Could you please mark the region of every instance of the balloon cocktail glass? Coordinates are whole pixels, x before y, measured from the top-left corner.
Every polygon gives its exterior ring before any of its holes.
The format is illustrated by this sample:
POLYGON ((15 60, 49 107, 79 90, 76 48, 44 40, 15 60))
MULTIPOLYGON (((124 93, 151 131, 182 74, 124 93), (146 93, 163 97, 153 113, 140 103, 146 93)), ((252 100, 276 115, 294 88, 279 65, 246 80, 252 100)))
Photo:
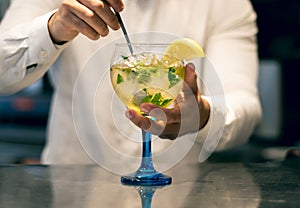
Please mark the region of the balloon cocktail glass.
MULTIPOLYGON (((127 43, 117 43, 112 59, 110 70, 111 81, 114 89, 119 98, 127 107, 135 110, 145 116, 155 121, 156 118, 151 117, 140 110, 140 105, 143 103, 151 103, 161 107, 166 107, 170 106, 178 95, 183 86, 185 70, 184 65, 182 60, 166 53, 166 49, 169 44, 145 43, 135 43, 131 44, 134 53, 129 52, 127 43)), ((157 171, 154 167, 152 159, 151 144, 152 134, 146 131, 142 130, 142 158, 140 166, 137 171, 129 175, 121 177, 121 182, 127 185, 154 186, 158 186, 171 184, 172 178, 157 171)))

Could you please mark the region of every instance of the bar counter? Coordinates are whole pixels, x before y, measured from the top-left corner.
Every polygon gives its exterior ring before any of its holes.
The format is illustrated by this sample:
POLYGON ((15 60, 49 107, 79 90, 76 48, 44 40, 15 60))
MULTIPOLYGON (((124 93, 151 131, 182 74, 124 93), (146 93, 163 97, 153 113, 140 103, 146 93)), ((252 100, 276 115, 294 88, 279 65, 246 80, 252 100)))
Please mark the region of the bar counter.
POLYGON ((300 165, 299 160, 293 160, 277 162, 246 163, 236 162, 219 162, 207 161, 201 164, 189 159, 189 154, 185 159, 165 173, 172 176, 173 181, 171 185, 164 187, 141 187, 125 186, 120 183, 120 176, 109 172, 96 165, 0 165, 0 208, 7 208, 69 208, 130 208, 140 207, 147 208, 171 208, 222 207, 226 208, 253 207, 265 208, 284 207, 300 207, 300 165))

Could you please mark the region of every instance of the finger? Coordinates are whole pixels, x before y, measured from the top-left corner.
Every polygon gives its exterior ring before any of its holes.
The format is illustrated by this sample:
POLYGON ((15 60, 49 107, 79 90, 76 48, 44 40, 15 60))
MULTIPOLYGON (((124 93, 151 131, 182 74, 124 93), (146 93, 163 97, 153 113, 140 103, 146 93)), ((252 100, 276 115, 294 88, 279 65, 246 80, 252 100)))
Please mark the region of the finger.
POLYGON ((177 138, 179 134, 180 128, 181 127, 180 123, 174 123, 170 125, 167 125, 164 130, 159 136, 160 138, 164 139, 168 139, 173 140, 177 138))
MULTIPOLYGON (((81 4, 77 4, 77 6, 72 8, 72 13, 75 15, 89 26, 89 28, 91 28, 95 31, 101 36, 106 36, 108 33, 109 32, 107 24, 96 14, 96 12, 89 8, 88 5, 81 4)), ((84 34, 88 32, 89 30, 86 26, 84 27, 81 26, 81 27, 79 32, 84 34)))
POLYGON ((117 12, 121 12, 124 8, 124 1, 122 0, 106 0, 111 7, 117 12))
POLYGON ((186 92, 191 90, 195 96, 198 92, 197 77, 196 71, 195 73, 195 68, 194 64, 190 63, 186 65, 185 75, 185 79, 184 80, 186 84, 183 90, 186 92), (185 89, 187 87, 190 89, 185 89))
POLYGON ((179 109, 175 108, 167 109, 169 108, 163 108, 153 104, 149 103, 142 103, 140 107, 141 111, 159 120, 163 121, 167 124, 170 123, 174 123, 179 122, 181 118, 181 114, 179 109))
POLYGON ((135 111, 131 109, 128 109, 125 114, 127 118, 128 118, 138 127, 142 129, 155 135, 159 135, 162 134, 162 133, 165 128, 165 123, 161 121, 157 121, 156 119, 149 119, 149 117, 144 116, 135 111))
POLYGON ((143 103, 140 107, 142 111, 157 119, 158 121, 154 124, 152 124, 149 130, 151 132, 156 132, 153 134, 159 135, 160 138, 173 140, 176 139, 179 133, 181 120, 181 116, 180 109, 178 108, 174 108, 170 109, 166 108, 162 108, 152 104, 147 103, 143 103))
POLYGON ((54 33, 57 38, 58 36, 57 40, 62 41, 69 40, 76 36, 76 33, 81 33, 92 39, 98 39, 100 35, 92 28, 80 17, 79 17, 78 13, 83 13, 86 11, 86 7, 85 7, 81 4, 79 2, 70 0, 67 0, 62 2, 60 7, 57 13, 54 14, 53 17, 56 16, 56 18, 51 18, 52 22, 51 21, 52 26, 52 34, 54 33), (53 28, 56 28, 56 32, 53 28))
POLYGON ((73 14, 70 14, 69 17, 70 17, 69 21, 72 26, 72 28, 82 34, 93 40, 96 40, 100 38, 100 34, 91 27, 84 21, 77 16, 73 14))
POLYGON ((68 28, 72 28, 80 33, 81 33, 94 40, 98 39, 100 35, 104 36, 108 33, 108 29, 107 27, 99 17, 98 20, 98 28, 102 26, 102 29, 97 31, 92 27, 91 20, 96 16, 93 11, 92 12, 89 8, 82 4, 76 1, 64 1, 61 6, 61 19, 62 19, 66 22, 65 25, 67 24, 68 28))
POLYGON ((149 129, 151 125, 150 120, 146 117, 131 109, 127 109, 127 111, 125 113, 126 117, 132 121, 136 126, 144 130, 145 130, 149 129))
POLYGON ((100 26, 99 29, 100 29, 104 26, 101 24, 107 25, 114 30, 116 30, 120 28, 120 26, 118 20, 116 16, 111 9, 110 5, 107 2, 99 0, 80 0, 82 4, 83 4, 87 7, 92 11, 94 12, 93 16, 90 17, 90 24, 91 22, 93 28, 98 29, 98 26, 100 26), (100 24, 102 25, 97 25, 100 24))

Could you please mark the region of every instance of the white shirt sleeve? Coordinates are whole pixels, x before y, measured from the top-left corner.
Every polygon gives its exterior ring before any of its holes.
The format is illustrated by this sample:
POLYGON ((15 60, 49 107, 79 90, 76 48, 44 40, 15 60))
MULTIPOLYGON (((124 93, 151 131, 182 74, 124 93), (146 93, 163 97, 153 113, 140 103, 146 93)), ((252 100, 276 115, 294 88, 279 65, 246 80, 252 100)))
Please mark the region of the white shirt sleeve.
MULTIPOLYGON (((67 44, 63 46, 58 46, 52 43, 48 30, 48 21, 54 10, 42 16, 37 17, 27 23, 21 24, 11 29, 2 31, 0 37, 0 94, 8 94, 13 93, 33 83, 44 75, 50 66, 56 59, 60 53, 66 46, 67 44)), ((7 19, 1 27, 5 28, 6 24, 10 24, 9 19, 7 19)))
POLYGON ((261 117, 261 108, 257 89, 258 71, 258 61, 256 39, 257 28, 256 25, 256 15, 248 1, 237 1, 233 4, 226 4, 226 1, 217 1, 212 8, 213 12, 218 13, 218 15, 213 15, 209 21, 210 25, 208 29, 212 35, 208 37, 206 45, 206 54, 213 66, 204 70, 202 77, 208 90, 211 88, 215 89, 208 93, 204 99, 208 100, 211 106, 211 112, 209 120, 205 127, 200 131, 197 139, 203 144, 199 159, 202 161, 206 160, 211 153, 216 150, 222 150, 237 146, 246 142, 250 136, 261 117), (220 85, 220 88, 216 90, 216 85, 220 85))

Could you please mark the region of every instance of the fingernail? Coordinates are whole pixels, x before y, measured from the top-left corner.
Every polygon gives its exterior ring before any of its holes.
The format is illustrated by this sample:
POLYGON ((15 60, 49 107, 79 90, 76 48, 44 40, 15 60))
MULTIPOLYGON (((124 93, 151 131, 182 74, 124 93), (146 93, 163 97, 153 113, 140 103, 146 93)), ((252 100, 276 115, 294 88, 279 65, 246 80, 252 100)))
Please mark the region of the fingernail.
POLYGON ((146 106, 141 106, 140 109, 141 111, 147 114, 149 113, 149 108, 146 106))
POLYGON ((125 114, 128 119, 132 119, 133 115, 132 116, 132 111, 131 113, 128 109, 125 113, 125 114))
POLYGON ((193 63, 189 63, 188 62, 187 67, 195 71, 195 67, 193 63))

